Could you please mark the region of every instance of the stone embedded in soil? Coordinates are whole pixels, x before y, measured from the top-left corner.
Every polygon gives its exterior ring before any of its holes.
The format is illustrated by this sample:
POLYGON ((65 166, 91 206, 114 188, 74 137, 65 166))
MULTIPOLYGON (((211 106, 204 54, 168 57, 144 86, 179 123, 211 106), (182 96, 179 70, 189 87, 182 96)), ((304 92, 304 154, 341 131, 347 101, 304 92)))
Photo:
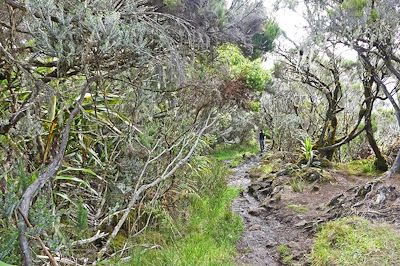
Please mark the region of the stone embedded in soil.
POLYGON ((272 193, 273 191, 273 180, 268 180, 270 179, 266 180, 260 180, 254 181, 249 185, 248 189, 248 193, 255 197, 259 198, 257 199, 262 199, 266 197, 272 193))
POLYGON ((332 180, 333 178, 330 174, 330 173, 321 169, 313 167, 306 167, 296 172, 295 175, 296 176, 300 178, 309 183, 318 182, 324 182, 332 180))
POLYGON ((278 203, 281 199, 281 195, 279 194, 274 197, 270 198, 268 198, 264 199, 261 205, 262 206, 266 207, 267 209, 271 209, 275 208, 271 205, 278 203))
POLYGON ((261 229, 261 225, 257 224, 253 224, 255 225, 251 225, 248 229, 250 231, 256 231, 261 229))
POLYGON ((257 207, 255 208, 251 208, 248 212, 249 214, 254 216, 258 216, 262 215, 265 211, 266 209, 263 207, 257 207))
POLYGON ((249 176, 249 178, 253 180, 261 178, 263 175, 264 174, 260 171, 250 171, 249 176))
POLYGON ((265 247, 268 248, 272 248, 276 246, 278 244, 275 242, 269 242, 271 243, 266 243, 265 247))
POLYGON ((294 226, 297 227, 304 227, 308 222, 305 220, 301 220, 301 221, 295 224, 294 226))
POLYGON ((311 190, 314 192, 316 192, 320 190, 320 187, 316 185, 314 185, 311 190))

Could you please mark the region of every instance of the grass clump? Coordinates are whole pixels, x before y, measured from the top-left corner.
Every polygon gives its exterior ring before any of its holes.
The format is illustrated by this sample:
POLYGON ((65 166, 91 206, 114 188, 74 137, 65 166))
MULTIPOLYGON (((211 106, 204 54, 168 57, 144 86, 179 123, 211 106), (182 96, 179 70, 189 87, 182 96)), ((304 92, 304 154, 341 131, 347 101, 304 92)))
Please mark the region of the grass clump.
POLYGON ((335 221, 329 222, 323 226, 321 230, 317 235, 311 254, 311 263, 316 266, 329 265, 386 265, 400 265, 400 236, 391 228, 387 225, 376 225, 371 223, 367 220, 359 217, 347 217, 335 221))
POLYGON ((280 261, 282 264, 283 265, 288 266, 293 264, 293 257, 291 249, 287 245, 283 244, 280 244, 277 248, 278 254, 279 252, 280 261))
POLYGON ((239 194, 239 189, 228 187, 225 182, 227 171, 226 167, 220 162, 208 158, 207 168, 189 177, 196 191, 185 202, 185 207, 178 210, 185 213, 184 218, 180 219, 171 219, 165 228, 171 228, 171 222, 176 230, 173 231, 163 230, 162 225, 148 230, 138 237, 131 254, 132 260, 125 265, 149 265, 153 266, 164 265, 184 266, 189 265, 234 265, 234 257, 236 253, 236 243, 244 229, 241 217, 231 211, 231 203, 239 194))
POLYGON ((288 208, 292 210, 297 213, 302 214, 307 213, 309 211, 308 207, 302 205, 290 204, 286 206, 288 208))
POLYGON ((262 173, 267 174, 271 173, 273 170, 273 166, 270 164, 263 164, 262 163, 261 168, 262 173))
POLYGON ((290 179, 289 184, 292 189, 293 192, 302 192, 304 189, 306 185, 306 183, 302 178, 298 177, 294 177, 290 179))

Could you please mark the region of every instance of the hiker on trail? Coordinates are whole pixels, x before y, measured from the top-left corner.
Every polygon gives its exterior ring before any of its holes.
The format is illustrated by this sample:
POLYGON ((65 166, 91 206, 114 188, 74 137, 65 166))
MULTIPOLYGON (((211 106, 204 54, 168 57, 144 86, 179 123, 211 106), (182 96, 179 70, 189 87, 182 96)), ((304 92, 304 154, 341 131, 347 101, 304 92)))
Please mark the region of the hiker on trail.
POLYGON ((264 151, 265 147, 265 135, 262 129, 260 129, 259 134, 259 139, 261 154, 264 151))

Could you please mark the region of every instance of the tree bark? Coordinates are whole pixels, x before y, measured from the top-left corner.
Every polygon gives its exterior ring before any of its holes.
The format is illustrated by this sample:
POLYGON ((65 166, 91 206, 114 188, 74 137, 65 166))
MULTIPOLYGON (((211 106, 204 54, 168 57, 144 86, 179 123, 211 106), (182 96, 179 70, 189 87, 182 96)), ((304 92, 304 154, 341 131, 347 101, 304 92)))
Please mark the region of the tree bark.
MULTIPOLYGON (((395 111, 395 115, 399 126, 400 126, 400 108, 399 106, 387 88, 385 84, 379 76, 376 71, 376 70, 369 60, 368 56, 363 53, 363 49, 356 46, 355 48, 365 67, 369 72, 371 76, 378 85, 382 90, 391 103, 395 111)), ((385 177, 388 178, 392 177, 394 173, 398 172, 400 169, 400 148, 395 160, 390 170, 386 173, 385 177)), ((385 64, 392 72, 396 69, 392 65, 390 60, 385 60, 385 64)), ((396 70, 395 72, 396 75, 396 70)))
POLYGON ((22 266, 28 266, 32 265, 32 259, 30 254, 29 245, 27 237, 27 226, 24 219, 28 219, 29 215, 29 210, 33 199, 39 191, 56 173, 60 167, 62 162, 67 145, 69 137, 69 133, 73 122, 76 115, 78 114, 86 92, 87 92, 92 80, 89 79, 81 91, 80 97, 74 108, 71 112, 64 129, 62 133, 62 139, 61 144, 57 153, 54 159, 48 166, 45 172, 44 172, 26 189, 22 197, 20 205, 20 211, 19 218, 20 220, 18 226, 20 233, 19 239, 20 243, 20 247, 22 254, 22 266))
POLYGON ((363 80, 364 94, 365 97, 366 111, 364 118, 365 124, 365 129, 368 142, 374 153, 376 158, 375 163, 376 169, 382 171, 388 171, 388 165, 378 146, 374 136, 372 122, 372 112, 374 100, 375 99, 372 93, 373 79, 368 77, 363 80))

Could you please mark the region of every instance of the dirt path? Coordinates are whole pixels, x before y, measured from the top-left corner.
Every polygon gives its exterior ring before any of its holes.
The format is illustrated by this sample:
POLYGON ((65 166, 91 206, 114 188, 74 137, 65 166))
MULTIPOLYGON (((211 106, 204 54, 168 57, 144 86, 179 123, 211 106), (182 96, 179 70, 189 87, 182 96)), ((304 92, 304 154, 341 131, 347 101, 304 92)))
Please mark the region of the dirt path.
POLYGON ((229 184, 235 186, 243 188, 243 193, 233 202, 232 209, 242 217, 245 225, 245 230, 239 242, 237 247, 240 254, 237 260, 238 265, 267 265, 269 266, 280 265, 278 261, 278 255, 276 251, 276 245, 282 241, 285 236, 281 231, 286 231, 286 224, 284 224, 272 217, 267 217, 263 210, 259 209, 260 202, 247 193, 247 188, 251 181, 249 178, 248 171, 259 164, 261 158, 258 156, 235 169, 235 171, 231 178, 229 184))
MULTIPOLYGON (((235 169, 228 184, 244 189, 242 193, 232 204, 232 210, 242 217, 245 227, 243 234, 237 245, 239 254, 236 260, 238 265, 265 265, 270 266, 283 265, 281 262, 290 257, 290 265, 307 265, 308 258, 314 237, 316 223, 325 222, 324 218, 329 219, 349 215, 359 215, 379 222, 383 221, 397 224, 400 229, 400 222, 397 215, 400 210, 400 200, 396 200, 400 194, 395 191, 400 191, 400 177, 394 179, 389 182, 385 182, 386 191, 390 192, 384 205, 373 208, 362 200, 364 194, 359 196, 360 191, 365 191, 367 182, 373 181, 372 177, 352 175, 333 168, 320 169, 316 168, 298 168, 296 174, 312 173, 308 176, 324 173, 329 178, 324 181, 316 181, 305 183, 300 191, 294 189, 290 183, 297 175, 284 169, 289 169, 287 162, 279 163, 279 168, 269 177, 255 178, 253 167, 260 169, 260 165, 273 165, 277 159, 271 158, 277 154, 268 154, 263 158, 258 155, 235 169), (291 252, 282 259, 278 251, 280 244, 291 252), (377 214, 377 210, 385 211, 390 209, 390 215, 385 212, 381 216, 373 217, 367 214, 377 214), (366 204, 358 204, 356 209, 353 200, 355 195, 361 198, 361 202, 366 204), (348 203, 353 207, 345 209, 347 205, 346 197, 350 197, 348 203), (253 183, 249 173, 253 168, 252 175, 253 183), (332 206, 339 207, 333 211, 332 206), (248 190, 249 184, 251 189, 249 194, 248 190), (307 227, 311 223, 312 227, 307 227)), ((368 200, 375 201, 375 197, 368 200)))

